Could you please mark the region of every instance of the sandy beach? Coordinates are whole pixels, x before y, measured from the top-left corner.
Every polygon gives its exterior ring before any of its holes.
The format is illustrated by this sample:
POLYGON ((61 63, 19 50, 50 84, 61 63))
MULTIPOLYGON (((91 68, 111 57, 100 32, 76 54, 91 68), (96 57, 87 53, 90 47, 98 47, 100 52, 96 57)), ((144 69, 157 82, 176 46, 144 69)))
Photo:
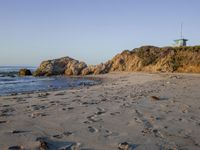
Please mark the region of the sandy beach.
POLYGON ((102 78, 102 83, 97 85, 81 87, 75 89, 58 91, 8 96, 4 96, 0 97, 0 150, 18 150, 22 149, 27 150, 68 150, 72 149, 77 150, 118 150, 116 149, 126 150, 196 150, 200 149, 200 74, 163 74, 157 73, 153 74, 147 73, 119 73, 111 73, 103 75, 90 76, 93 77, 102 78))

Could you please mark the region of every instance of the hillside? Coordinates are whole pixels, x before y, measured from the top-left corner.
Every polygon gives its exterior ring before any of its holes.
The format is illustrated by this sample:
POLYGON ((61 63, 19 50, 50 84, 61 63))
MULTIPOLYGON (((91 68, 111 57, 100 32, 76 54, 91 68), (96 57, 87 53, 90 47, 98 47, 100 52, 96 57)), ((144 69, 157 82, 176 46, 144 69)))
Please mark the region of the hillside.
POLYGON ((119 54, 118 54, 110 60, 104 63, 97 65, 88 66, 82 62, 80 67, 79 61, 75 60, 71 58, 68 60, 71 62, 65 62, 66 64, 70 63, 70 68, 68 67, 69 65, 64 65, 62 60, 62 64, 54 63, 61 59, 44 61, 40 66, 35 73, 36 76, 41 75, 60 75, 64 74, 69 75, 80 75, 97 74, 101 74, 116 71, 132 71, 155 72, 181 72, 200 73, 200 46, 174 47, 163 47, 163 48, 152 46, 143 46, 132 50, 126 50, 119 54), (61 68, 62 72, 57 71, 53 72, 53 70, 58 70, 55 68, 61 68), (48 70, 52 70, 50 74, 48 70), (63 71, 67 69, 69 71, 63 71), (78 71, 75 70, 78 69, 78 71))

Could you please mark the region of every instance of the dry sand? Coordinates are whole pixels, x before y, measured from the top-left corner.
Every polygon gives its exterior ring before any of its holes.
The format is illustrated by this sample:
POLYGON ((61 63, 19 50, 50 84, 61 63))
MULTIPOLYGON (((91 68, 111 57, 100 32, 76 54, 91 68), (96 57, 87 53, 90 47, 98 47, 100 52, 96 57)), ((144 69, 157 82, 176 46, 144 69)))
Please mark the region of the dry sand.
POLYGON ((196 150, 200 149, 200 75, 196 74, 158 74, 136 73, 110 73, 110 74, 94 76, 103 78, 102 84, 89 87, 84 87, 76 89, 43 93, 38 93, 0 97, 0 150, 5 150, 9 149, 13 150, 24 149, 43 150, 47 149, 54 150, 60 149, 61 150, 79 149, 84 150, 118 150, 120 145, 122 149, 147 150, 166 150, 171 149, 196 150))

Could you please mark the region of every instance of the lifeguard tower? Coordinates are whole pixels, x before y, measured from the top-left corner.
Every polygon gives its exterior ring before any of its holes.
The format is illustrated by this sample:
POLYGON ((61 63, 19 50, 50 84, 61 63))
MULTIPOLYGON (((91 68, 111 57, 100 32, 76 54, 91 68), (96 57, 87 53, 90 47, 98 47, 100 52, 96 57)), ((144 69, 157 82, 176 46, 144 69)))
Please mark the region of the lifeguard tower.
POLYGON ((188 39, 186 39, 182 38, 182 39, 173 40, 175 41, 175 46, 179 47, 182 46, 187 46, 187 43, 188 39))
POLYGON ((188 39, 183 38, 182 32, 183 26, 181 23, 181 38, 176 40, 174 40, 175 44, 176 47, 187 46, 187 43, 188 39))

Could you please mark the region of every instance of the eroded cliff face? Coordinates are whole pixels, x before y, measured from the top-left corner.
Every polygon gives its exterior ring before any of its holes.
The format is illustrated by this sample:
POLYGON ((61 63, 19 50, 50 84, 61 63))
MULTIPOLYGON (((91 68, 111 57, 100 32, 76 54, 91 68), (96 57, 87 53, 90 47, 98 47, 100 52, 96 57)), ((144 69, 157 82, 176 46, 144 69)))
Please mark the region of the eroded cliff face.
POLYGON ((128 50, 123 51, 121 54, 117 54, 114 58, 106 62, 107 63, 102 63, 98 65, 93 65, 87 66, 85 62, 80 62, 69 57, 66 57, 58 59, 45 61, 41 63, 40 67, 36 70, 35 74, 36 76, 49 75, 81 75, 98 74, 102 74, 115 71, 133 71, 156 72, 185 72, 200 73, 200 46, 186 47, 167 47, 161 48, 153 46, 142 46, 144 47, 137 48, 130 51, 128 50))

